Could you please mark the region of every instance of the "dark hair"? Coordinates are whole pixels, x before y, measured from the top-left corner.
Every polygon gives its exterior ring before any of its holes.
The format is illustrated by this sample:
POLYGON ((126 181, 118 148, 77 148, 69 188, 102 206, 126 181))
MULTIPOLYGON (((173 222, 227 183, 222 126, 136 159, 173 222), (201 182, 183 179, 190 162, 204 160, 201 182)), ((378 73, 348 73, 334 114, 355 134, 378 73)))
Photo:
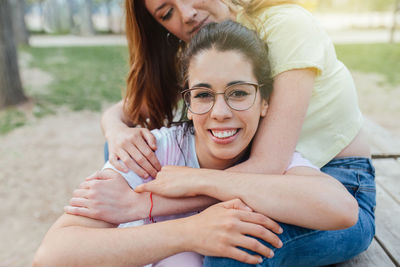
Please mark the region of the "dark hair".
MULTIPOLYGON (((255 32, 238 23, 229 20, 218 23, 211 23, 202 28, 192 39, 184 53, 181 64, 181 79, 182 87, 186 89, 188 85, 188 71, 192 58, 202 52, 213 48, 219 51, 237 51, 245 56, 251 63, 255 77, 260 85, 260 93, 263 99, 268 99, 272 89, 272 83, 271 72, 268 57, 268 50, 267 46, 263 40, 261 40, 255 32)), ((186 107, 183 107, 181 119, 186 121, 186 115, 187 111, 186 107)))
POLYGON ((125 0, 126 12, 126 34, 128 42, 130 61, 130 68, 127 80, 127 84, 126 93, 124 97, 124 111, 129 124, 138 124, 151 129, 163 127, 166 122, 171 122, 173 118, 173 110, 176 106, 179 99, 179 95, 180 87, 177 73, 179 73, 179 53, 185 44, 171 34, 153 18, 146 8, 143 0, 125 0))

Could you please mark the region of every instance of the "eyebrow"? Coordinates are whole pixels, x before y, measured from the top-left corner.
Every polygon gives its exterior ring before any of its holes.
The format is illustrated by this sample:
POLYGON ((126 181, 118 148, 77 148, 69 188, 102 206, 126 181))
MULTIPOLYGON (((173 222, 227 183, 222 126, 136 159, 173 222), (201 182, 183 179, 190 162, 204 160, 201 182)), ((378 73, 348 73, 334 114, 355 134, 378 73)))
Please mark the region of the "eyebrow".
POLYGON ((157 12, 166 6, 166 3, 164 3, 157 8, 156 9, 153 13, 153 15, 156 15, 157 12))
POLYGON ((206 83, 199 83, 192 86, 193 87, 201 87, 210 88, 211 90, 212 86, 210 84, 206 83))
MULTIPOLYGON (((206 83, 199 83, 192 86, 193 87, 202 87, 212 89, 212 86, 210 84, 206 83)), ((226 84, 228 85, 225 86, 230 86, 235 84, 244 83, 244 81, 240 80, 235 80, 237 81, 232 81, 226 84)))

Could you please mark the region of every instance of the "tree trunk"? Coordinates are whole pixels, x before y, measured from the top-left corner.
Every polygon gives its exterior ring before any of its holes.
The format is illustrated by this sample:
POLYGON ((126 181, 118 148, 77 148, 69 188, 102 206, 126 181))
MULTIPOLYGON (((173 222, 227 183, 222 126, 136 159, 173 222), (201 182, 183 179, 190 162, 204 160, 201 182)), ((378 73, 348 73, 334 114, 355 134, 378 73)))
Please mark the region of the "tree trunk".
POLYGON ((111 0, 106 0, 106 4, 107 16, 108 28, 109 32, 113 32, 112 18, 111 9, 111 0))
POLYGON ((22 102, 26 100, 23 90, 19 73, 16 48, 12 24, 11 11, 11 7, 9 4, 8 0, 0 0, 0 109, 10 105, 14 105, 22 102))
POLYGON ((17 44, 22 44, 29 45, 29 35, 25 22, 25 0, 12 0, 10 1, 12 9, 13 25, 14 34, 16 41, 17 44))
POLYGON ((86 36, 94 35, 94 28, 92 20, 92 0, 84 0, 83 2, 83 6, 80 12, 81 17, 80 34, 86 36))
POLYGON ((397 17, 398 13, 400 10, 400 1, 398 0, 396 0, 395 3, 395 7, 393 15, 393 22, 391 30, 390 39, 390 43, 394 43, 395 41, 395 33, 397 25, 397 17))
POLYGON ((68 6, 69 12, 69 17, 70 31, 72 34, 75 30, 74 13, 74 5, 72 1, 73 0, 68 0, 66 1, 68 6))

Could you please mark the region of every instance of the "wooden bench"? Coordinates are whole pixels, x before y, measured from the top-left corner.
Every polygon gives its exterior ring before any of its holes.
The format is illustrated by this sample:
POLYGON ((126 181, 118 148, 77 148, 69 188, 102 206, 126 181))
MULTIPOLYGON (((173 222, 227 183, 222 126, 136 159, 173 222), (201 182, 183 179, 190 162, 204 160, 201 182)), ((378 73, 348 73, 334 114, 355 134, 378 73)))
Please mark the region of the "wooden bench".
POLYGON ((377 206, 375 211, 376 219, 376 233, 373 241, 368 250, 349 261, 334 265, 336 267, 348 267, 352 266, 365 267, 375 267, 400 266, 400 159, 395 157, 400 153, 400 139, 393 136, 386 130, 368 119, 366 122, 366 129, 369 135, 372 152, 375 156, 373 160, 376 171, 377 195, 377 206), (383 158, 379 155, 393 155, 393 157, 383 158))

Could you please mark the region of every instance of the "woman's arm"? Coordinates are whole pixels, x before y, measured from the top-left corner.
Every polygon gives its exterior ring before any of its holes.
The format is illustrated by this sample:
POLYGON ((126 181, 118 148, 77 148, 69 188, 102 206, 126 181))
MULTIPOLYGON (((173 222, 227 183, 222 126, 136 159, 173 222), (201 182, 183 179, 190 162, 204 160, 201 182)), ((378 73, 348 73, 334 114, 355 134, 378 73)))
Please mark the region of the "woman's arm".
POLYGON ((348 192, 341 183, 331 177, 307 167, 296 167, 289 170, 286 175, 270 175, 228 172, 224 171, 203 169, 192 169, 185 167, 168 166, 163 168, 154 181, 139 186, 134 190, 138 192, 150 191, 157 194, 169 197, 185 197, 199 195, 207 195, 223 201, 235 198, 239 198, 250 207, 256 211, 277 221, 313 229, 328 230, 347 228, 355 224, 358 218, 358 205, 356 201, 348 192))
POLYGON ((215 205, 197 215, 181 219, 129 228, 115 228, 110 224, 83 217, 63 214, 47 233, 34 258, 34 266, 142 266, 183 251, 194 251, 206 255, 214 256, 229 257, 248 263, 255 264, 261 260, 260 256, 251 255, 237 248, 238 246, 252 250, 267 257, 271 257, 271 250, 256 240, 245 235, 251 235, 265 240, 270 243, 281 245, 278 238, 270 233, 267 229, 280 227, 278 225, 264 216, 253 212, 239 200, 235 200, 215 205))
POLYGON ((136 172, 140 176, 144 178, 150 176, 155 177, 161 166, 154 152, 157 148, 155 138, 147 128, 133 128, 128 126, 126 118, 123 111, 123 101, 121 101, 106 110, 103 114, 101 121, 102 130, 108 142, 109 154, 109 160, 119 171, 127 172, 128 168, 136 172), (121 159, 125 166, 117 160, 121 159))
POLYGON ((274 83, 267 114, 265 118, 260 122, 259 128, 253 141, 250 158, 246 161, 231 168, 230 171, 241 172, 272 174, 283 174, 287 167, 294 152, 301 130, 310 100, 316 73, 314 69, 300 69, 287 71, 277 75, 274 79, 274 83))
MULTIPOLYGON (((100 220, 115 224, 119 224, 133 221, 148 218, 150 209, 150 200, 149 193, 139 194, 133 191, 121 174, 107 168, 106 170, 100 171, 89 177, 73 192, 73 196, 70 201, 70 206, 65 206, 64 211, 70 214, 88 217, 94 219, 100 220)), ((186 213, 187 212, 200 211, 220 201, 208 196, 200 196, 184 198, 169 198, 153 195, 153 203, 152 216, 161 216, 186 213)))

